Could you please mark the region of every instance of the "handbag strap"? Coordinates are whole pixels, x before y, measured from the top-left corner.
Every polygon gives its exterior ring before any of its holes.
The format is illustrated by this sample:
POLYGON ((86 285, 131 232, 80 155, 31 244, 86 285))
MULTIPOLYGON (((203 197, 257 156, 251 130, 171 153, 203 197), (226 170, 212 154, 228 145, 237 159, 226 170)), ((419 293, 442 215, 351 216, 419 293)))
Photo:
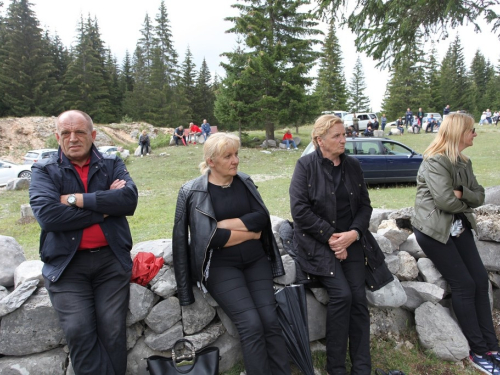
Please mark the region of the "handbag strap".
POLYGON ((189 373, 193 368, 196 362, 196 353, 194 344, 190 340, 186 339, 178 339, 172 348, 172 362, 174 367, 176 371, 182 374, 189 373), (175 352, 176 345, 183 343, 190 349, 191 353, 185 355, 177 356, 175 352), (185 370, 181 370, 177 365, 177 361, 183 361, 186 360, 192 361, 191 366, 185 370))

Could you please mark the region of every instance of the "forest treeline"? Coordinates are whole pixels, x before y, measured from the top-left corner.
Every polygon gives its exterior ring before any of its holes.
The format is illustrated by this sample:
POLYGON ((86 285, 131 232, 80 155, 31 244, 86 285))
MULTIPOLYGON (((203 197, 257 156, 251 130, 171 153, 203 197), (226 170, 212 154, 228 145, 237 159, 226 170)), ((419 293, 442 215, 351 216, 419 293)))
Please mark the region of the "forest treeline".
MULTIPOLYGON (((239 35, 233 50, 224 53, 224 77, 212 75, 204 59, 199 69, 194 63, 193 52, 188 48, 181 59, 176 51, 165 2, 161 1, 154 19, 146 13, 135 49, 132 54, 127 51, 123 60, 118 62, 101 37, 98 19, 89 17, 80 19, 75 43, 71 46, 63 45, 60 38, 41 28, 29 0, 11 0, 9 5, 0 4, 0 117, 11 116, 56 115, 68 108, 77 108, 90 114, 98 124, 125 121, 144 121, 159 126, 172 127, 207 118, 212 125, 218 125, 227 130, 266 129, 266 137, 273 138, 275 126, 298 126, 310 121, 324 110, 368 111, 371 107, 366 87, 366 79, 360 59, 355 63, 351 80, 347 83, 345 78, 341 44, 337 37, 334 17, 325 36, 320 30, 318 14, 304 10, 305 0, 268 1, 246 0, 233 5, 240 14, 226 19, 232 24, 228 32, 239 35)), ((438 62, 435 46, 428 52, 418 43, 410 49, 414 52, 392 60, 390 81, 379 89, 384 91, 383 111, 391 119, 401 116, 409 106, 414 111, 420 106, 427 112, 440 112, 447 103, 454 110, 466 110, 477 118, 487 108, 500 110, 500 61, 496 66, 478 50, 470 66, 466 66, 459 37, 450 42, 445 58, 438 62)))

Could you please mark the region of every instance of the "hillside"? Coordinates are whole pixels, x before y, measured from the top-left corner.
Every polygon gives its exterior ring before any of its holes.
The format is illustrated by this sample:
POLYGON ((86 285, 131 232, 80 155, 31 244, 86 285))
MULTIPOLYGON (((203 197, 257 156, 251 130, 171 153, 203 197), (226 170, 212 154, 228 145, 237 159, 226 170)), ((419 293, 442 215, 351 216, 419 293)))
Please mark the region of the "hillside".
MULTIPOLYGON (((8 118, 0 118, 0 158, 17 163, 22 163, 22 158, 28 150, 34 149, 47 148, 46 140, 54 134, 55 128, 55 117, 32 117, 16 118, 10 117, 8 118)), ((171 134, 174 130, 170 128, 157 128, 147 123, 139 122, 141 123, 112 124, 106 125, 98 124, 94 124, 97 134, 95 143, 97 146, 106 145, 118 145, 127 146, 137 144, 138 133, 146 128, 152 137, 160 133, 166 133, 171 134)))

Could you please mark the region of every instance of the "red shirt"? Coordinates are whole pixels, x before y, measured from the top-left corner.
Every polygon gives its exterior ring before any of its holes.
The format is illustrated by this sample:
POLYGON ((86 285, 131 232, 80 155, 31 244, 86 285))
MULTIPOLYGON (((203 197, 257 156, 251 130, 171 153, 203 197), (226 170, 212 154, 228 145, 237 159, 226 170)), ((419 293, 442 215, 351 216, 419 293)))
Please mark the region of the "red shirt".
MULTIPOLYGON (((94 224, 84 229, 82 237, 80 244, 78 248, 80 250, 88 249, 100 247, 109 245, 99 224, 94 224)), ((85 164, 81 167, 77 165, 72 163, 78 173, 83 184, 87 194, 87 188, 88 176, 90 164, 90 157, 85 164)))
POLYGON ((198 126, 194 125, 193 124, 190 128, 190 132, 193 133, 200 133, 202 132, 200 128, 198 126))
POLYGON ((283 139, 284 140, 293 140, 293 136, 292 134, 287 132, 287 133, 284 134, 283 139))

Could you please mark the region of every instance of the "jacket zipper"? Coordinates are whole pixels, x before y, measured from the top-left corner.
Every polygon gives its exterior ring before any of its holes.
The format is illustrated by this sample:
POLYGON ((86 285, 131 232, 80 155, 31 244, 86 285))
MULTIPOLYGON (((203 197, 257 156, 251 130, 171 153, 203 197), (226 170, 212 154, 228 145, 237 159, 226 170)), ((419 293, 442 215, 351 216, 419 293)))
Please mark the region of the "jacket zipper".
MULTIPOLYGON (((210 237, 204 252, 204 258, 202 264, 201 272, 201 276, 200 280, 201 280, 199 288, 203 291, 201 285, 203 282, 203 276, 204 278, 203 271, 203 265, 205 264, 206 258, 207 253, 209 245, 212 239, 215 234, 216 230, 214 230, 210 237)), ((205 215, 214 220, 217 221, 216 219, 207 213, 202 211, 197 208, 196 209, 197 211, 204 215, 205 215)))
POLYGON ((424 218, 427 219, 436 211, 437 207, 435 206, 433 210, 424 218))

